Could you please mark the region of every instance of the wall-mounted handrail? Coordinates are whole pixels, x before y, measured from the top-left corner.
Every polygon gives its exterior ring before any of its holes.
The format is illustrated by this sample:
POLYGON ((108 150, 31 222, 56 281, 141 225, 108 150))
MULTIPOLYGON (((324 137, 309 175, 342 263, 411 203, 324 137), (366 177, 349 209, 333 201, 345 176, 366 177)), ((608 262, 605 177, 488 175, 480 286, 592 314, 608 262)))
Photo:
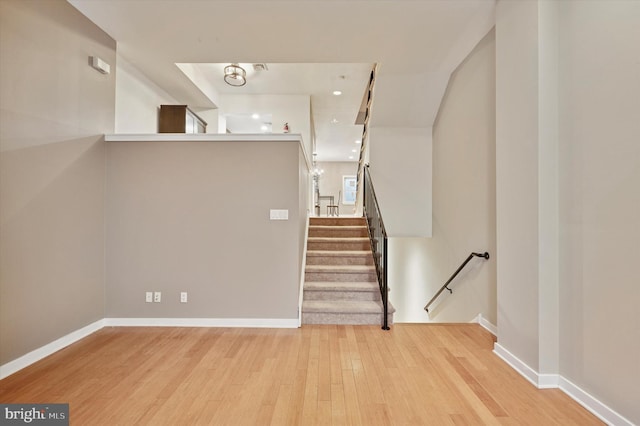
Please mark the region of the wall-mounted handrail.
POLYGON ((364 166, 363 193, 363 214, 367 221, 370 242, 374 260, 383 306, 383 321, 382 330, 389 330, 388 321, 388 296, 387 271, 387 242, 388 240, 381 213, 369 171, 368 165, 364 166))
POLYGON ((453 293, 452 289, 448 288, 448 286, 451 282, 473 257, 484 257, 487 261, 490 257, 488 252, 480 253, 472 252, 468 257, 453 274, 425 306, 424 309, 428 314, 428 308, 438 297, 445 289, 449 291, 451 295, 453 293))

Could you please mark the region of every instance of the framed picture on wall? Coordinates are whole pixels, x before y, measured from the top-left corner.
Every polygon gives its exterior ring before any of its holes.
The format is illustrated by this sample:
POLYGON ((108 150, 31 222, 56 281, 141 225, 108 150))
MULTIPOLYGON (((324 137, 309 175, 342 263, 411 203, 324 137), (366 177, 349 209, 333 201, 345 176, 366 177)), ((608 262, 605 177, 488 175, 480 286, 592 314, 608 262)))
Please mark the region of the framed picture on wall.
POLYGON ((357 186, 357 181, 356 176, 343 176, 343 187, 342 189, 343 199, 342 203, 345 205, 355 205, 356 200, 357 186))

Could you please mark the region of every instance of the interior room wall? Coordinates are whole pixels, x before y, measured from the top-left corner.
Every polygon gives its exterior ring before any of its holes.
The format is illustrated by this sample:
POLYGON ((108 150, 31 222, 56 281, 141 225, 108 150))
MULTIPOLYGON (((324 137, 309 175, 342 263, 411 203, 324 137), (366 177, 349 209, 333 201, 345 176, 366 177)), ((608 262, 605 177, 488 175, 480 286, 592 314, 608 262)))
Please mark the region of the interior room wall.
POLYGON ((497 119, 496 145, 497 157, 498 288, 498 344, 537 376, 538 384, 558 385, 563 389, 606 414, 613 424, 635 424, 639 422, 638 393, 640 346, 637 307, 640 295, 634 270, 634 249, 640 237, 640 192, 636 191, 640 178, 639 117, 640 82, 638 76, 640 3, 632 2, 540 1, 536 2, 499 2, 496 15, 497 119), (553 306, 557 302, 557 346, 553 344, 553 306))
POLYGON ((539 122, 538 1, 525 2, 498 2, 496 14, 496 195, 497 237, 498 343, 535 371, 539 371, 539 211, 539 122))
POLYGON ((372 127, 369 133, 369 156, 370 172, 388 235, 392 237, 429 237, 432 233, 432 128, 372 127))
POLYGON ((640 90, 640 3, 624 1, 593 2, 569 1, 559 3, 559 51, 560 157, 560 308, 560 374, 626 417, 632 424, 640 424, 640 369, 637 364, 640 357, 640 289, 636 266, 640 228, 640 90))
POLYGON ((107 291, 106 318, 222 318, 294 320, 298 319, 298 293, 300 278, 301 242, 305 211, 300 211, 301 193, 299 186, 304 179, 305 162, 302 166, 300 142, 108 142, 107 147, 107 291), (288 209, 288 220, 270 220, 270 209, 288 209), (162 303, 144 303, 147 291, 162 291, 162 303), (180 303, 179 292, 188 292, 189 303, 180 303))
POLYGON ((495 32, 491 32, 485 36, 451 76, 433 130, 433 238, 391 238, 389 249, 389 284, 391 288, 390 299, 396 310, 394 322, 469 322, 480 314, 492 324, 496 325, 496 261, 495 182, 495 32), (423 309, 426 304, 471 252, 488 251, 492 257, 487 261, 475 257, 450 286, 455 294, 444 293, 431 305, 429 315, 423 309))
POLYGON ((220 96, 220 113, 253 114, 251 113, 272 114, 272 123, 273 133, 282 133, 284 124, 288 123, 291 134, 302 134, 303 142, 307 157, 311 159, 312 149, 311 120, 310 117, 310 95, 233 95, 225 94, 220 96))
POLYGON ((158 112, 161 104, 182 104, 144 75, 132 64, 119 54, 117 60, 115 133, 144 133, 149 134, 158 133, 158 112))
MULTIPOLYGON (((357 172, 357 162, 317 162, 317 168, 325 170, 319 180, 320 195, 334 195, 336 204, 340 198, 339 212, 342 216, 354 214, 355 205, 348 205, 344 204, 343 186, 343 176, 356 176, 357 172)), ((327 214, 326 201, 322 201, 320 213, 322 217, 327 214)))
POLYGON ((3 0, 0 4, 0 340, 0 366, 104 317, 104 213, 105 153, 103 135, 114 131, 116 42, 64 0, 39 1, 3 0), (89 66, 89 58, 93 54, 111 64, 111 74, 103 75, 89 66))

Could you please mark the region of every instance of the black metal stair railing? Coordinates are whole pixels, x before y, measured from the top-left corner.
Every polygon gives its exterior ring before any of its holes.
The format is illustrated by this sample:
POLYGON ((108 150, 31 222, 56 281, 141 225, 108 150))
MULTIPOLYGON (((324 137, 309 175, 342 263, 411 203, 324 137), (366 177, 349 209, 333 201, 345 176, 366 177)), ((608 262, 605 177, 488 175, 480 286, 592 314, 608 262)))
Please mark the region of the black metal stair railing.
POLYGON ((382 330, 389 330, 388 321, 388 295, 387 270, 387 235, 369 171, 368 164, 364 166, 363 192, 363 214, 367 221, 371 246, 383 305, 383 319, 382 330))
POLYGON ((489 257, 489 252, 479 253, 472 252, 464 262, 460 266, 432 298, 426 305, 423 309, 428 312, 428 308, 438 297, 445 289, 449 291, 451 295, 454 292, 448 286, 451 282, 459 273, 469 262, 473 257, 482 257, 488 261, 489 257))

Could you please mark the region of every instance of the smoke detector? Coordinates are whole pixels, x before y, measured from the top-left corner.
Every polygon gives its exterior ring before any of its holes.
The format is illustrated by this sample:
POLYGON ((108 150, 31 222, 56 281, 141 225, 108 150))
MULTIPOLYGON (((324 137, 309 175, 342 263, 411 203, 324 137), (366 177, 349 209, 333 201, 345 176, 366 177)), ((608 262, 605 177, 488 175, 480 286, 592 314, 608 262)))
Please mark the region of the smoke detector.
POLYGON ((254 63, 253 66, 254 71, 259 72, 264 71, 268 71, 268 69, 267 64, 263 63, 254 63))

